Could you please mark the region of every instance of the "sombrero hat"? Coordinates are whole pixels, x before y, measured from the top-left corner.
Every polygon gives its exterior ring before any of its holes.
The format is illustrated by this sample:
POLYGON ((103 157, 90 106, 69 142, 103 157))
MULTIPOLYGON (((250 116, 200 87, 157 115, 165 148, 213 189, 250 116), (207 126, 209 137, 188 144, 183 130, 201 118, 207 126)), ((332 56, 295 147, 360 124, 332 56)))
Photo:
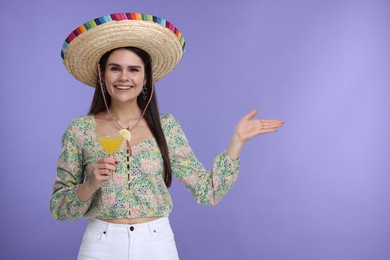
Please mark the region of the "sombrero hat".
POLYGON ((149 14, 133 13, 117 13, 94 19, 80 26, 71 33, 65 40, 61 53, 64 65, 75 78, 90 86, 95 87, 98 79, 98 63, 101 57, 107 52, 115 48, 128 46, 137 47, 149 53, 152 59, 153 81, 155 82, 161 79, 173 70, 181 59, 185 51, 185 41, 179 30, 171 23, 161 18, 149 14))

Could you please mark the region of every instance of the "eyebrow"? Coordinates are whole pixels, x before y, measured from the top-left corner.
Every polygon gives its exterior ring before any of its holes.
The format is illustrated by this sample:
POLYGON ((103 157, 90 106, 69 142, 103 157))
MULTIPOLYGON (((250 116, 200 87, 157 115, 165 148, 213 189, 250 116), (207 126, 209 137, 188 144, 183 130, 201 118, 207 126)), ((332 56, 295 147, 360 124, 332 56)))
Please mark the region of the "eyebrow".
MULTIPOLYGON (((107 65, 107 67, 110 66, 114 66, 123 67, 120 65, 115 63, 111 63, 107 65)), ((131 65, 126 67, 135 68, 142 68, 142 66, 136 65, 131 65)))

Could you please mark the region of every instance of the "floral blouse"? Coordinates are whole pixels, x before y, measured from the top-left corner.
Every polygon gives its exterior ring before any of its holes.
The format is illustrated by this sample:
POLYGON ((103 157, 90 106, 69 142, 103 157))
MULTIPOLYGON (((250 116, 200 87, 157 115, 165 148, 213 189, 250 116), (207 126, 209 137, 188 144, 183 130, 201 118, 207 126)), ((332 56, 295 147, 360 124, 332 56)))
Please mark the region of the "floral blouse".
MULTIPOLYGON (((92 173, 94 163, 99 158, 107 157, 96 136, 95 129, 95 120, 93 116, 79 117, 72 121, 63 136, 62 145, 62 152, 57 163, 57 176, 53 189, 50 205, 51 211, 55 219, 67 221, 73 221, 82 217, 104 219, 127 218, 162 217, 168 216, 172 209, 172 202, 171 197, 163 179, 164 172, 163 161, 158 145, 154 139, 148 139, 132 146, 132 155, 128 167, 126 147, 120 148, 115 155, 117 172, 113 174, 113 181, 108 181, 87 201, 81 201, 76 194, 78 188, 92 173)), ((221 200, 230 189, 237 178, 240 164, 239 160, 231 160, 224 151, 215 158, 212 170, 206 171, 202 164, 196 158, 179 124, 171 114, 165 114, 160 117, 163 130, 167 141, 171 166, 173 175, 188 189, 197 202, 201 204, 214 205, 221 200)))

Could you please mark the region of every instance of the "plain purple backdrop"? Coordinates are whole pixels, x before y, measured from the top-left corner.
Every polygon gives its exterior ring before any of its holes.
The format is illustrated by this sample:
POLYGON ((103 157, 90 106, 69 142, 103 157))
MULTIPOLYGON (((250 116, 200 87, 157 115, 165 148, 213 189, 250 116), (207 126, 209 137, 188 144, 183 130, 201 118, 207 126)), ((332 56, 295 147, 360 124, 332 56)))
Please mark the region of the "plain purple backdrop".
POLYGON ((147 0, 19 1, 6 0, 0 3, 1 25, 0 55, 1 59, 1 137, 2 150, 0 192, 1 212, 0 259, 49 259, 64 260, 75 259, 86 222, 85 218, 72 223, 54 221, 48 209, 63 132, 71 119, 87 113, 93 90, 72 78, 61 63, 60 52, 65 37, 79 25, 93 18, 116 12, 142 12, 160 16, 174 23, 182 32, 187 42, 187 52, 175 71, 156 85, 161 112, 174 114, 181 124, 198 158, 209 168, 215 155, 225 149, 237 121, 253 108, 260 108, 259 118, 280 118, 287 122, 276 134, 261 136, 249 142, 242 152, 240 177, 230 193, 215 207, 197 205, 185 188, 175 180, 170 190, 174 201, 174 209, 170 217, 181 259, 190 260, 207 259, 324 260, 390 260, 390 138, 389 100, 390 96, 390 1, 363 0, 247 0, 233 1, 147 0))

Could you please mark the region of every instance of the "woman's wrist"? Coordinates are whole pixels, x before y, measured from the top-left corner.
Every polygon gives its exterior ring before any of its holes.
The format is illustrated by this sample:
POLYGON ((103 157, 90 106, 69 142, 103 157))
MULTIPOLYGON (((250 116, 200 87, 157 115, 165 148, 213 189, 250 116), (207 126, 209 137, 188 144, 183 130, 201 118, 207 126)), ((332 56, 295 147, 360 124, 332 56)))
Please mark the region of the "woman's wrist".
POLYGON ((91 186, 89 181, 83 182, 85 183, 80 184, 77 190, 77 197, 82 201, 87 201, 92 197, 96 190, 91 186))
POLYGON ((227 156, 232 159, 234 160, 239 159, 240 153, 243 147, 244 143, 244 142, 241 141, 236 134, 233 134, 228 147, 226 151, 227 156))

